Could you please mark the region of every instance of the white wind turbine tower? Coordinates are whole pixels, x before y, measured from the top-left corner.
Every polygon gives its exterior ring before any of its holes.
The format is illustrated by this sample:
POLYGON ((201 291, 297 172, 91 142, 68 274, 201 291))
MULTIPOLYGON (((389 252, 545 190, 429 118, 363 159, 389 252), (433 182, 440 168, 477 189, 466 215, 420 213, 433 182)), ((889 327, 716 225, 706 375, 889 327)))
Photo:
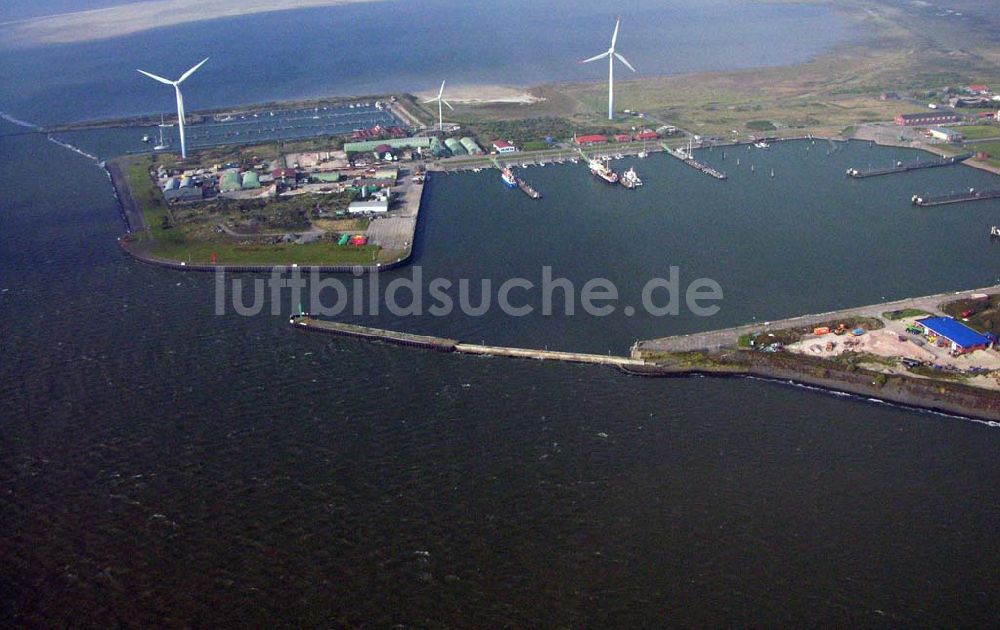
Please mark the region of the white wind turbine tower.
POLYGON ((177 110, 182 159, 186 159, 186 150, 185 131, 184 127, 185 121, 185 113, 182 94, 180 88, 180 84, 188 78, 209 59, 206 58, 182 74, 178 80, 174 81, 158 76, 137 68, 138 72, 157 81, 175 87, 177 110))
POLYGON ((613 121, 613 78, 614 62, 615 57, 631 70, 636 73, 635 68, 620 54, 616 52, 615 47, 619 29, 620 19, 618 17, 613 34, 610 48, 605 52, 585 60, 580 63, 587 63, 608 57, 609 61, 609 85, 608 108, 608 119, 613 121))
POLYGON ((443 80, 437 96, 424 102, 427 103, 437 102, 439 107, 439 131, 443 131, 443 114, 442 103, 447 106, 454 112, 454 108, 447 101, 443 99, 443 92, 446 80, 443 80))

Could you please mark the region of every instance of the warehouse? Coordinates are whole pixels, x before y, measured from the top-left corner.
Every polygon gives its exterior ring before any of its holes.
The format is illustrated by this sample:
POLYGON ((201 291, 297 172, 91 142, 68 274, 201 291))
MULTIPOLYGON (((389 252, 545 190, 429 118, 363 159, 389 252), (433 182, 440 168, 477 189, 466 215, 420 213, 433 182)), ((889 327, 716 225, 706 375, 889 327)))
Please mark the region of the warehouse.
POLYGON ((457 138, 450 137, 443 140, 446 146, 452 155, 458 156, 467 154, 467 151, 460 141, 457 138))
POLYGON ((466 136, 466 137, 461 138, 460 142, 466 150, 470 155, 481 155, 485 153, 483 149, 470 137, 466 136))
POLYGON ((987 348, 996 341, 989 336, 980 333, 950 317, 933 317, 919 320, 915 323, 924 329, 929 337, 935 337, 946 340, 951 346, 953 352, 962 354, 987 348))
POLYGON ((943 140, 947 142, 956 142, 962 140, 962 134, 950 129, 938 127, 932 127, 927 130, 928 135, 936 139, 943 140))

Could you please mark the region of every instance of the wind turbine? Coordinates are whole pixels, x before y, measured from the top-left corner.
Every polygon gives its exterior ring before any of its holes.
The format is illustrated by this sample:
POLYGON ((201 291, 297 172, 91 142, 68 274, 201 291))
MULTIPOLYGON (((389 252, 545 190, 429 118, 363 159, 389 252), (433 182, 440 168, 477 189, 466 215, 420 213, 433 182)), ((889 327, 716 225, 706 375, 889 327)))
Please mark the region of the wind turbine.
POLYGON ((620 18, 617 18, 616 25, 612 37, 610 48, 605 52, 585 60, 580 63, 587 63, 608 57, 609 61, 609 85, 608 108, 608 119, 613 121, 613 78, 614 62, 615 57, 631 70, 636 73, 635 68, 620 54, 616 52, 615 47, 620 25, 620 18))
POLYGON ((182 94, 180 88, 180 84, 188 78, 209 59, 206 58, 182 74, 178 80, 173 81, 139 69, 136 70, 142 74, 164 84, 171 85, 174 87, 176 95, 177 110, 182 159, 186 159, 186 148, 184 124, 185 122, 185 113, 182 94))
POLYGON ((454 108, 447 101, 443 99, 443 92, 446 80, 443 80, 437 96, 424 102, 427 103, 437 102, 439 107, 439 131, 443 131, 443 114, 442 103, 454 111, 454 108))

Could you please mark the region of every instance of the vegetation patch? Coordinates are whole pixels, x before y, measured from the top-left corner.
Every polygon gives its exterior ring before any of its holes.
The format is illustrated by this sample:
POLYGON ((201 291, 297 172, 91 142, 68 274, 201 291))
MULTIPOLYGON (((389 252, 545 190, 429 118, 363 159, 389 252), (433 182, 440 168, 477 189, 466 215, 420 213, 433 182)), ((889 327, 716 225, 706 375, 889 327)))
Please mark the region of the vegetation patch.
POLYGON ((899 320, 907 318, 913 318, 918 317, 929 316, 932 314, 920 309, 907 308, 909 309, 904 309, 889 311, 882 313, 883 317, 890 320, 899 320))
POLYGON ((970 327, 981 332, 986 332, 1000 336, 1000 294, 993 294, 984 299, 965 299, 957 300, 944 304, 941 308, 943 312, 957 319, 963 320, 970 327))

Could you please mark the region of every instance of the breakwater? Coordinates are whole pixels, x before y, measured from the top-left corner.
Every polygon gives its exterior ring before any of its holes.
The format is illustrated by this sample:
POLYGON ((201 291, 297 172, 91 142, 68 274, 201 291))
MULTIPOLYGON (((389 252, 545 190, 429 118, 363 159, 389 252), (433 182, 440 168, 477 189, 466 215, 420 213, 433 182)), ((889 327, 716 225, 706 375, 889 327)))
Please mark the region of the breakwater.
POLYGON ((571 363, 612 366, 632 375, 664 377, 703 376, 728 377, 750 377, 795 384, 887 402, 904 406, 994 422, 1000 419, 1000 396, 995 392, 954 382, 897 375, 887 376, 862 368, 850 368, 817 358, 785 353, 772 354, 737 350, 718 352, 694 359, 689 355, 664 353, 654 357, 635 346, 630 357, 464 343, 454 339, 415 334, 317 319, 305 314, 292 316, 288 323, 299 330, 451 353, 518 358, 571 363))
POLYGON ((485 356, 504 356, 518 358, 639 368, 647 366, 645 361, 628 357, 537 349, 517 348, 464 343, 457 340, 432 336, 411 334, 402 332, 317 319, 305 314, 291 316, 289 323, 299 329, 339 336, 351 337, 412 347, 485 356))

